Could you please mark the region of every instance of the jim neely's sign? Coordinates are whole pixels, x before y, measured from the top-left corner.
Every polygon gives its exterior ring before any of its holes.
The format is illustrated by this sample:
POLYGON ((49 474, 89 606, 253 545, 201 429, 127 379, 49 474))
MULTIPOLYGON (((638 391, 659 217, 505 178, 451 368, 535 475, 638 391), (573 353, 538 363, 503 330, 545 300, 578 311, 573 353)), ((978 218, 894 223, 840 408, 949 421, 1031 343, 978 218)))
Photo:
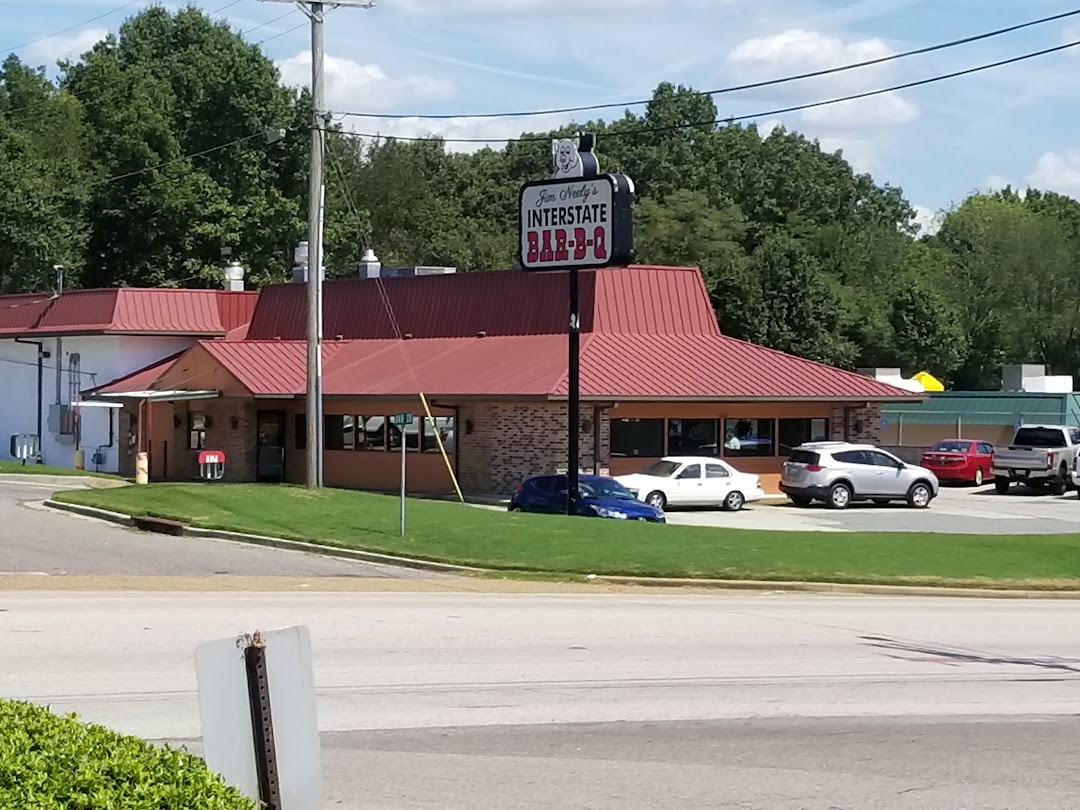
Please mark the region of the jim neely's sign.
POLYGON ((527 183, 521 189, 519 200, 520 223, 519 228, 521 266, 526 270, 556 270, 597 268, 627 265, 633 260, 633 185, 629 178, 620 174, 597 175, 597 164, 589 142, 580 150, 568 139, 553 144, 555 178, 527 183))

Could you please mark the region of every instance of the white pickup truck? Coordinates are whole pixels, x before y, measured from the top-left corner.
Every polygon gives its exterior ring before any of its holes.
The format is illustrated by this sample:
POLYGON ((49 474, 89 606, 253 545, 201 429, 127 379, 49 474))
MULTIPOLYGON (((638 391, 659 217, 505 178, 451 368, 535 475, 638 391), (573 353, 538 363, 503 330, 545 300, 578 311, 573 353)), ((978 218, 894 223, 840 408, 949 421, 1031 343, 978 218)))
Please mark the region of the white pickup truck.
POLYGON ((1000 494, 1007 493, 1011 483, 1017 482, 1036 487, 1049 487, 1053 494, 1060 495, 1072 484, 1080 442, 1080 428, 1056 425, 1023 425, 1018 428, 1012 443, 1006 447, 996 447, 992 459, 992 470, 995 480, 996 491, 1000 494))

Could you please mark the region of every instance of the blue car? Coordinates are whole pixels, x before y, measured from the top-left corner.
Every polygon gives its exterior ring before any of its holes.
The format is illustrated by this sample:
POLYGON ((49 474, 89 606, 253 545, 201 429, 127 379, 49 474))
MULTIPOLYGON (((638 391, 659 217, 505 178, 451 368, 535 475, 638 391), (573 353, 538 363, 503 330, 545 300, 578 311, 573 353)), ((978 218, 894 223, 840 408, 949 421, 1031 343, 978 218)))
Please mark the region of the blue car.
MULTIPOLYGON (((592 475, 581 475, 579 479, 580 498, 577 512, 582 516, 665 523, 665 516, 662 510, 642 502, 629 490, 612 478, 592 475)), ((560 514, 566 514, 567 479, 565 475, 532 476, 517 487, 509 505, 509 511, 560 514)))

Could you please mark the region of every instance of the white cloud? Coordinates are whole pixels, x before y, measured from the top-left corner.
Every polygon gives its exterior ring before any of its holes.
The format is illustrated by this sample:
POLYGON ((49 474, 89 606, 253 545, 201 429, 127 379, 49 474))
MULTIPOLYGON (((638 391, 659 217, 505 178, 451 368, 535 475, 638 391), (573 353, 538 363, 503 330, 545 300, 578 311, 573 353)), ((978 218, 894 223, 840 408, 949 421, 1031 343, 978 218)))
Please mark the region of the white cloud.
POLYGON ((914 221, 919 230, 919 235, 934 235, 940 230, 944 217, 943 212, 937 211, 921 205, 912 205, 915 212, 915 216, 914 221))
MULTIPOLYGON (((454 85, 444 78, 421 75, 391 78, 377 65, 364 65, 352 60, 327 55, 325 59, 325 82, 326 104, 329 110, 380 113, 424 103, 449 101, 454 95, 454 85)), ((277 63, 283 80, 288 85, 310 86, 311 51, 305 51, 277 63)))
MULTIPOLYGON (((898 127, 914 122, 919 116, 919 108, 900 93, 890 93, 802 110, 792 127, 818 138, 829 152, 840 148, 856 170, 869 171, 879 168, 882 154, 889 146, 898 127)), ((754 81, 812 72, 888 57, 895 51, 881 39, 873 38, 848 41, 816 31, 793 28, 777 34, 745 40, 728 54, 728 67, 743 79, 754 81)), ((877 90, 895 82, 895 65, 885 63, 780 85, 767 91, 783 99, 785 104, 811 103, 877 90)))
POLYGON ((919 118, 919 108, 898 94, 888 94, 807 109, 801 113, 802 120, 808 124, 857 131, 880 126, 901 125, 911 123, 919 118))
POLYGON ((1011 181, 1007 178, 1001 175, 994 174, 989 176, 984 182, 983 187, 990 192, 996 192, 1002 190, 1007 187, 1011 187, 1016 188, 1016 184, 1011 181))
POLYGON ((621 16, 636 14, 665 14, 695 11, 699 12, 729 7, 732 0, 667 0, 661 3, 656 0, 452 0, 397 0, 396 7, 406 13, 419 16, 438 14, 455 17, 464 16, 476 16, 566 18, 582 18, 616 13, 621 16))
POLYGON ((50 37, 34 44, 27 49, 28 55, 33 59, 49 63, 53 63, 65 59, 74 59, 79 57, 109 33, 108 29, 98 28, 90 28, 75 33, 69 36, 56 36, 50 37))
POLYGON ((1040 157, 1032 171, 1027 176, 1028 183, 1033 187, 1050 190, 1080 198, 1080 148, 1068 148, 1063 153, 1047 152, 1040 157))

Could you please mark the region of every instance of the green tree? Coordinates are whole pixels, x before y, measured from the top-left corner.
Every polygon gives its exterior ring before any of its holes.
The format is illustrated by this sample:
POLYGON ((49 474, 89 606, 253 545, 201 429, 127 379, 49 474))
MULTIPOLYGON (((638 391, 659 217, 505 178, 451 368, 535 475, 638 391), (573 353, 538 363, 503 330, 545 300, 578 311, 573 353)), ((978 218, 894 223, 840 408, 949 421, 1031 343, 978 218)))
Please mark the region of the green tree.
POLYGON ((0 65, 0 166, 4 166, 4 181, 0 185, 0 293, 49 290, 53 283, 53 265, 62 264, 76 283, 83 264, 87 235, 86 216, 86 134, 78 102, 52 85, 41 70, 32 69, 11 55, 0 65))
POLYGON ((296 166, 289 154, 304 142, 299 138, 285 138, 269 144, 267 134, 289 126, 296 120, 296 94, 281 86, 274 63, 223 24, 210 21, 201 11, 188 7, 174 14, 154 6, 132 18, 76 62, 64 64, 62 86, 80 98, 88 126, 91 161, 90 240, 85 272, 87 284, 192 285, 220 283, 220 248, 232 247, 256 283, 282 276, 293 246, 302 233, 300 202, 294 195, 296 166))
POLYGON ((818 261, 802 242, 782 233, 775 233, 766 237, 750 259, 753 286, 749 309, 754 314, 748 338, 761 344, 812 359, 841 366, 851 366, 857 354, 856 347, 839 334, 840 318, 838 299, 823 273, 818 261))

